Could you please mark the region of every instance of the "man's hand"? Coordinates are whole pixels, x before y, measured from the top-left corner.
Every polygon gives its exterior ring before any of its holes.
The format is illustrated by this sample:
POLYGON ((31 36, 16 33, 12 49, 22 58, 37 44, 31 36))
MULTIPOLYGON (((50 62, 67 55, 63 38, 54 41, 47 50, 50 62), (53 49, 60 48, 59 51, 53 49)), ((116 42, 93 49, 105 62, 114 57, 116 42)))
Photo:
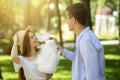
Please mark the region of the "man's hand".
POLYGON ((57 46, 57 50, 60 50, 62 53, 63 50, 63 46, 62 48, 58 42, 57 42, 56 38, 52 37, 49 37, 50 40, 54 40, 57 46))
POLYGON ((58 44, 58 43, 56 39, 57 38, 52 37, 49 37, 50 40, 54 40, 56 44, 57 46, 58 44))
POLYGON ((63 46, 62 48, 59 44, 57 48, 57 49, 60 50, 61 53, 63 50, 63 46))

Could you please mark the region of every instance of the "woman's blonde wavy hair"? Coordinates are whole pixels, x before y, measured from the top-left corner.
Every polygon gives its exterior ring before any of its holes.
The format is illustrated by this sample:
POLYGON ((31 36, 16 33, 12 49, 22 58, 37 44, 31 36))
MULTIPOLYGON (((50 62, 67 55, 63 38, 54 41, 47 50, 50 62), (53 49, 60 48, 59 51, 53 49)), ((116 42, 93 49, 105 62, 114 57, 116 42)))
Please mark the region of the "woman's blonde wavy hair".
MULTIPOLYGON (((30 43, 29 32, 34 32, 34 27, 33 26, 29 26, 24 30, 20 33, 20 35, 18 44, 20 47, 20 51, 21 55, 25 57, 29 56, 30 47, 30 43)), ((19 69, 18 76, 18 80, 26 80, 24 73, 24 69, 22 67, 19 69)))
POLYGON ((34 27, 32 26, 28 26, 23 32, 22 30, 22 34, 20 36, 18 44, 19 44, 21 53, 23 53, 23 48, 25 47, 22 47, 26 44, 23 44, 27 42, 26 39, 26 35, 27 37, 29 32, 34 32, 34 27))

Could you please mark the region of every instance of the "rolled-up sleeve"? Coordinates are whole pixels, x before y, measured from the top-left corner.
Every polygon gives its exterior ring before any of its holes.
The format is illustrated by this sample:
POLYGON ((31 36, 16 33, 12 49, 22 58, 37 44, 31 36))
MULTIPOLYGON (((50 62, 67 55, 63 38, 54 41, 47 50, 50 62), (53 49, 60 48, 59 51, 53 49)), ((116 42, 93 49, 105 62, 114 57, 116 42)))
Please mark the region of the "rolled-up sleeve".
POLYGON ((80 48, 80 51, 83 62, 85 69, 86 76, 86 80, 99 80, 99 65, 98 58, 98 54, 94 46, 91 42, 90 40, 85 40, 87 41, 83 41, 83 42, 79 44, 83 47, 80 48))
POLYGON ((18 72, 21 67, 24 67, 25 63, 25 62, 22 56, 18 56, 18 57, 20 60, 20 64, 18 64, 14 62, 13 63, 14 68, 15 72, 18 72))
MULTIPOLYGON (((18 72, 21 67, 21 60, 20 61, 20 64, 18 64, 13 61, 13 64, 15 72, 18 72)), ((21 59, 20 57, 19 55, 18 58, 21 59)))
POLYGON ((75 55, 75 52, 70 51, 66 49, 63 49, 62 55, 66 58, 72 61, 75 55))
POLYGON ((16 64, 14 61, 13 64, 15 72, 18 72, 21 67, 21 65, 20 64, 16 64))

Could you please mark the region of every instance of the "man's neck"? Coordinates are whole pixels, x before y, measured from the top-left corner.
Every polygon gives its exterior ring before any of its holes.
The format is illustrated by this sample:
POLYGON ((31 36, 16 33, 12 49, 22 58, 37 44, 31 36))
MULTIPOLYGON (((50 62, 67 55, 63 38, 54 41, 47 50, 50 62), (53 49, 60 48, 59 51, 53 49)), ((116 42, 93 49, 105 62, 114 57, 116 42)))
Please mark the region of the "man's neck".
POLYGON ((76 36, 80 34, 83 30, 85 27, 85 26, 78 24, 76 26, 75 24, 74 32, 76 36))

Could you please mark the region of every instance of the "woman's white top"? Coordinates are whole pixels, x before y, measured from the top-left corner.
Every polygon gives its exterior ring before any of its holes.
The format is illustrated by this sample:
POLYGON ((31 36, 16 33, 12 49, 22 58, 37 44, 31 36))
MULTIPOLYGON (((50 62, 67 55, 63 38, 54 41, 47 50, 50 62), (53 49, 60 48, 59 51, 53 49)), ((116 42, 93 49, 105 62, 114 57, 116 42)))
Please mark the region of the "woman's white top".
POLYGON ((31 61, 22 56, 18 56, 20 60, 20 64, 15 64, 17 63, 13 62, 14 64, 14 68, 17 73, 21 67, 24 69, 24 73, 26 78, 26 80, 45 80, 45 74, 39 71, 38 68, 36 61, 31 61))

